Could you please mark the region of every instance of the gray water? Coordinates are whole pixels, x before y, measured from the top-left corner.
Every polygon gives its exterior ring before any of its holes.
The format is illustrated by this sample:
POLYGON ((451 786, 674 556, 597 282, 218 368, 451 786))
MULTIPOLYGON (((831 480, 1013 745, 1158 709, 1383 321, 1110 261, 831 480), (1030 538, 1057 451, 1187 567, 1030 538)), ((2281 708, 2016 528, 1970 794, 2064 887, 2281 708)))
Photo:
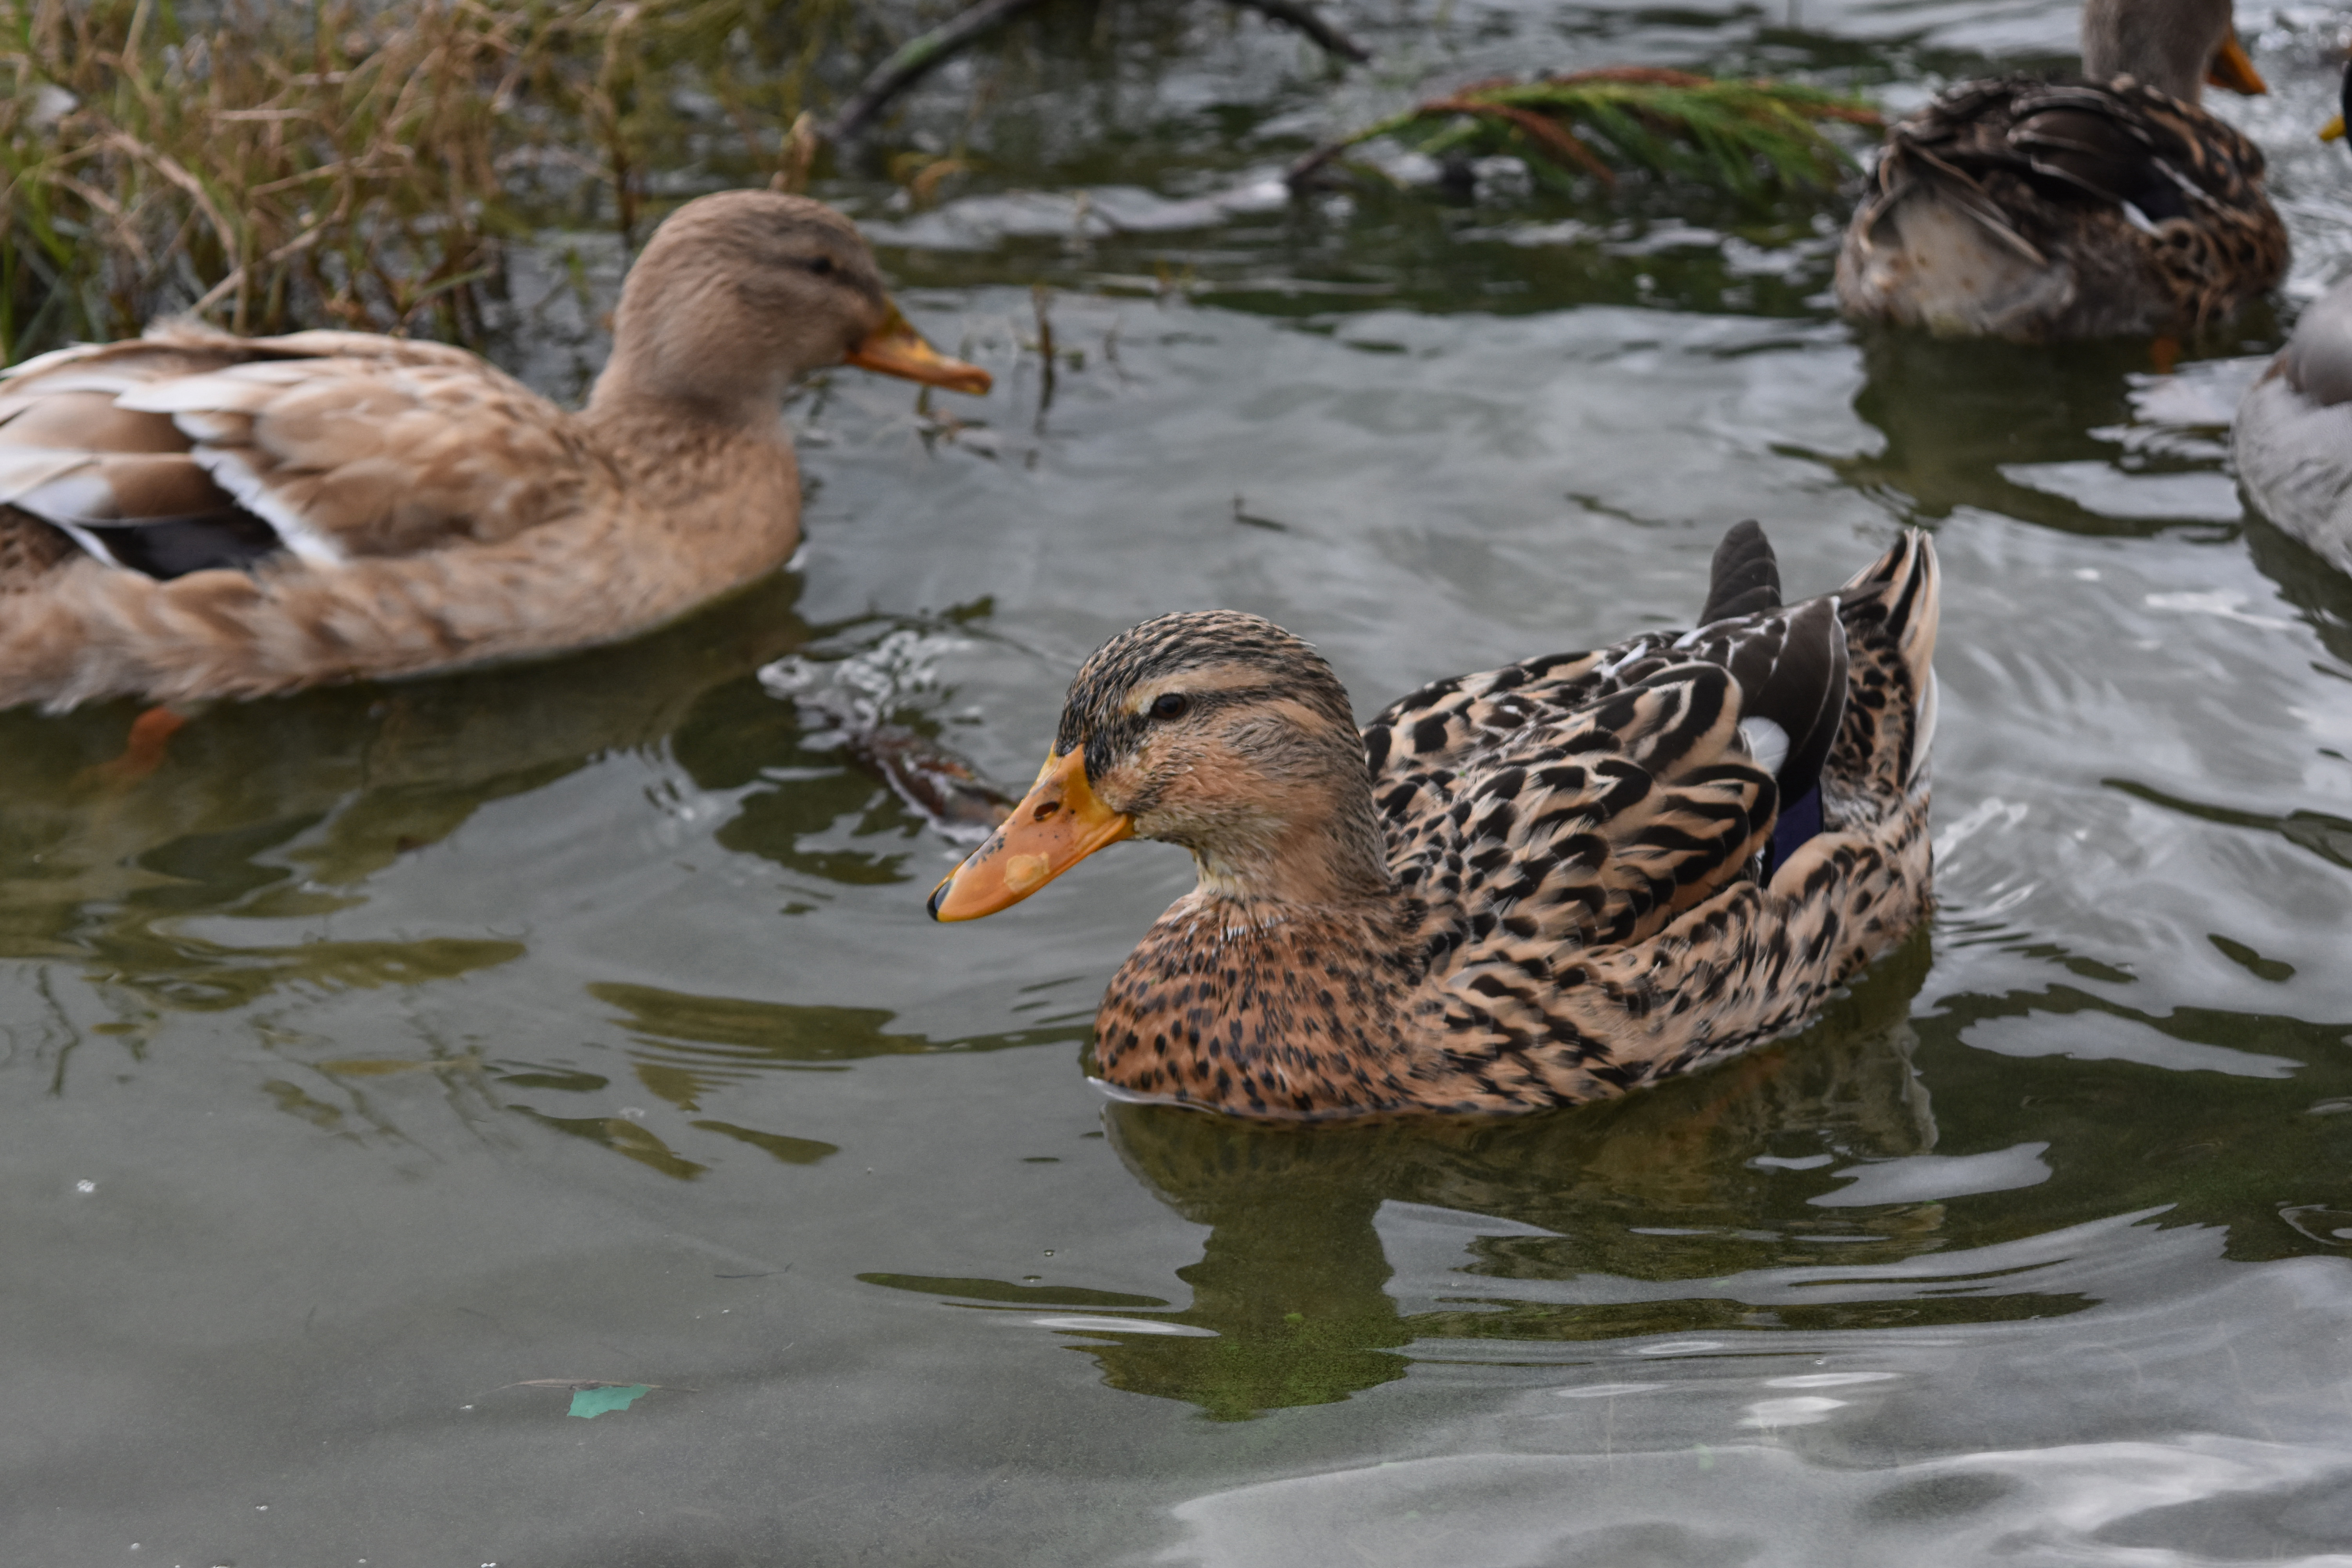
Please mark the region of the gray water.
MULTIPOLYGON (((979 402, 839 373, 793 405, 814 494, 798 568, 642 642, 533 667, 205 711, 144 781, 104 776, 134 709, 0 717, 0 1560, 21 1564, 1453 1564, 1511 1568, 2352 1563, 2352 584, 2243 510, 2225 465, 2227 413, 2291 313, 2352 251, 2352 167, 2309 139, 2335 91, 2326 13, 2243 17, 2277 96, 2228 110, 2272 147, 2300 256, 2287 298, 2159 371, 2146 343, 2047 352, 1856 340, 1825 299, 1839 206, 1633 190, 1626 206, 1369 190, 1284 208, 1262 186, 1309 138, 1402 101, 1425 74, 1630 61, 1823 72, 1906 105, 1948 77, 2067 52, 2069 6, 1354 10, 1388 66, 1337 84, 1291 39, 1206 8, 1017 57, 1013 91, 968 125, 971 68, 950 71, 914 105, 917 133, 973 136, 982 169, 929 212, 893 211, 887 182, 842 180, 919 324, 1000 376, 979 402), (1651 1093, 1510 1124, 1279 1131, 1103 1100, 1080 1059, 1102 983, 1190 871, 1169 847, 1125 845, 988 922, 933 927, 922 897, 961 851, 833 743, 841 712, 895 721, 1017 783, 1037 763, 1076 662, 1132 620, 1182 605, 1260 611, 1318 644, 1369 712, 1426 679, 1689 620, 1723 527, 1760 517, 1794 592, 1832 585, 1911 524, 1933 529, 1947 576, 1936 774, 1938 917, 1800 1037, 1651 1093), (573 1384, 646 1386, 626 1409, 578 1418, 573 1384)), ((520 269, 510 363, 566 395, 601 351, 554 263, 520 269)))

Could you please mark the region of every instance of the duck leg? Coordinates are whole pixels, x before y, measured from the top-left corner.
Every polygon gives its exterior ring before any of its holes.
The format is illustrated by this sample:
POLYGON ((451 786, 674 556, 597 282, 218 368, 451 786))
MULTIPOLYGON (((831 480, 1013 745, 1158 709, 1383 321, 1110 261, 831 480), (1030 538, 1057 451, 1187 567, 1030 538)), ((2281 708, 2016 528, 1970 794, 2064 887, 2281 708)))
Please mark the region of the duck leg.
POLYGON ((89 770, 92 777, 113 784, 128 784, 152 774, 165 759, 169 740, 189 721, 184 716, 163 705, 146 709, 132 721, 122 753, 89 770))

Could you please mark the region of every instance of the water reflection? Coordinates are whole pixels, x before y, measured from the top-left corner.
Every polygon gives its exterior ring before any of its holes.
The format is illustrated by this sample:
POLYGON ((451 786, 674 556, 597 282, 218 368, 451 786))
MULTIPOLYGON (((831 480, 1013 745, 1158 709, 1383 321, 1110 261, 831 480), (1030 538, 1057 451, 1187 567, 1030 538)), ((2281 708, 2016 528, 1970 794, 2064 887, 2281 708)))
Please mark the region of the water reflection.
POLYGON ((82 956, 115 966, 120 982, 168 1005, 203 1005, 185 985, 226 986, 214 1005, 244 1001, 295 978, 342 984, 445 976, 514 956, 518 944, 393 944, 400 951, 332 942, 248 950, 171 935, 169 917, 203 912, 266 920, 324 915, 362 902, 362 884, 404 856, 445 840, 488 804, 541 789, 611 751, 656 746, 688 721, 709 695, 809 637, 793 609, 798 579, 777 575, 684 623, 642 639, 567 658, 402 684, 319 690, 266 702, 208 705, 173 738, 162 766, 145 778, 117 782, 98 771, 121 749, 133 708, 112 703, 52 718, 20 710, 0 715, 0 793, 10 804, 0 827, 0 952, 11 956, 82 956))
POLYGON ((1414 1360, 1483 1358, 1479 1344, 1561 1344, 1648 1336, 1877 1331, 2073 1317, 2101 1300, 2042 1239, 2093 1231, 2116 1217, 2221 1229, 2227 1256, 2248 1258, 2352 1250, 2352 1179, 2342 1155, 2352 1097, 2347 1026, 2203 1008, 2153 1016, 2066 984, 1998 995, 1958 994, 1912 1017, 1932 956, 1925 935, 1874 971, 1806 1034, 1707 1073, 1613 1102, 1526 1121, 1281 1130, 1164 1107, 1114 1104, 1104 1114, 1113 1149, 1154 1196, 1210 1232, 1198 1259, 1173 1271, 1192 1295, 1184 1308, 1080 1288, 894 1276, 860 1277, 992 1310, 1088 1307, 1091 1315, 1031 1320, 1079 1339, 1110 1387, 1188 1402, 1221 1420, 1339 1400, 1402 1377, 1414 1360))
MULTIPOLYGON (((1884 434, 1886 444, 1876 455, 1823 459, 1849 485, 1884 498, 1914 521, 1941 520, 1964 508, 1980 509, 2070 533, 2144 537, 2188 523, 2235 524, 2241 516, 2233 488, 2220 473, 2226 452, 2227 404, 2218 406, 2218 428, 2198 439, 2168 432, 2166 440, 2149 440, 2135 399, 2175 353, 2136 339, 2041 348, 1988 342, 1942 340, 1907 331, 1874 331, 1860 334, 1865 383, 1854 399, 1855 413, 1884 434)), ((2249 346, 2256 346, 2274 330, 2268 321, 2244 323, 2249 346)), ((2235 353, 2237 339, 2213 346, 2235 353)))
MULTIPOLYGON (((1594 1272, 1670 1283, 1785 1262, 1819 1263, 1818 1237, 1836 1237, 1854 1263, 1906 1257, 1934 1244, 1941 1208, 1915 1203, 1864 1215, 1808 1207, 1805 1196, 1831 1184, 1815 1169, 1835 1158, 1884 1159, 1922 1152, 1936 1143, 1936 1122, 1910 1060, 1909 1005, 1927 975, 1931 951, 1924 934, 1874 971, 1804 1036, 1703 1075, 1609 1104, 1522 1121, 1467 1123, 1408 1121, 1370 1127, 1278 1129, 1166 1107, 1115 1104, 1104 1113, 1113 1147, 1131 1173, 1183 1217, 1212 1228, 1200 1259, 1175 1271, 1192 1294, 1187 1309, 1063 1327, 1112 1342, 1087 1346, 1110 1386, 1192 1403, 1215 1418, 1244 1418, 1271 1408, 1334 1402, 1405 1375, 1408 1345, 1423 1339, 1601 1339, 1667 1327, 1765 1326, 1779 1315, 1724 1300, 1533 1305, 1504 1285, 1491 1302, 1463 1296, 1409 1311, 1381 1232, 1392 1205, 1409 1205, 1499 1220, 1510 1236, 1472 1235, 1465 1275, 1500 1281, 1571 1280, 1594 1272)), ((1017 1287, 874 1277, 872 1282, 989 1301, 1017 1287)))

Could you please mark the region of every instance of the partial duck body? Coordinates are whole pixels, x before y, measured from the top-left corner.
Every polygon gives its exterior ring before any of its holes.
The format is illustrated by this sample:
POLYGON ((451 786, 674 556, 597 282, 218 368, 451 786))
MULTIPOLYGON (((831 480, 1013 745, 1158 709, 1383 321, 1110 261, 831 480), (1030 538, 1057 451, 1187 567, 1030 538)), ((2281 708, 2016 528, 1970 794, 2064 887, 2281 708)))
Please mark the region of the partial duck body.
POLYGON ((2183 333, 2227 317, 2284 277, 2289 250, 2284 227, 2263 190, 2264 158, 2252 142, 2199 105, 2201 81, 2252 94, 2266 89, 2234 38, 2230 0, 2089 0, 2083 16, 2084 79, 2055 82, 2016 77, 1964 83, 1892 131, 1845 237, 1835 270, 1838 300, 1848 317, 1955 336, 1983 336, 2033 342, 2105 336, 2183 333))
MULTIPOLYGON (((2352 573, 2352 281, 2340 283, 2302 314, 2287 344, 2242 399, 2233 425, 2233 454, 2238 478, 2254 504, 2276 526, 2316 552, 2340 571, 2352 573)), ((2324 140, 2340 140, 2352 110, 2352 66, 2347 66, 2342 93, 2344 110, 2322 133, 2324 140)))
POLYGON ((629 275, 616 315, 614 351, 584 411, 562 410, 470 353, 445 345, 337 331, 247 340, 189 322, 164 322, 136 342, 68 348, 15 367, 0 384, 0 708, 140 694, 153 700, 256 696, 338 680, 410 675, 614 640, 657 626, 784 563, 799 542, 800 480, 781 402, 795 378, 844 362, 971 393, 987 389, 986 373, 934 353, 905 322, 886 294, 870 250, 847 220, 805 197, 741 191, 697 199, 665 221, 629 275))
POLYGON ((936 918, 967 920, 1007 907, 1097 849, 1130 836, 1182 843, 1195 857, 1199 886, 1160 917, 1113 979, 1097 1017, 1097 1064, 1105 1082, 1129 1095, 1272 1120, 1323 1120, 1408 1112, 1515 1113, 1606 1097, 1702 1067, 1803 1023, 1837 984, 1914 928, 1929 905, 1927 754, 1934 723, 1937 575, 1929 541, 1913 532, 1836 593, 1783 606, 1769 543, 1748 522, 1726 537, 1702 625, 1438 682, 1395 703, 1360 733, 1339 680, 1309 646, 1262 618, 1226 611, 1165 615, 1112 639, 1077 673, 1045 771, 1004 826, 933 893, 936 918))

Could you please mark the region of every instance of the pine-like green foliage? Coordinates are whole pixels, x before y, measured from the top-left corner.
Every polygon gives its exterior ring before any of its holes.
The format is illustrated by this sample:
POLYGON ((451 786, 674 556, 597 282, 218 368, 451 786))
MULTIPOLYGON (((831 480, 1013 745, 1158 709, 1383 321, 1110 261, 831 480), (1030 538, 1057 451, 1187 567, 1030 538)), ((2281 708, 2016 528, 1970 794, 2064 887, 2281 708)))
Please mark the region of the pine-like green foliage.
POLYGON ((1415 106, 1318 151, 1294 170, 1294 179, 1370 139, 1389 135, 1431 156, 1509 154, 1523 158, 1538 179, 1562 185, 1587 173, 1613 186, 1616 169, 1628 167, 1723 186, 1745 196, 1771 187, 1826 188, 1854 166, 1849 155, 1821 127, 1825 120, 1876 128, 1883 121, 1866 102, 1809 86, 1768 80, 1727 80, 1662 69, 1618 68, 1521 82, 1488 80, 1415 106))

